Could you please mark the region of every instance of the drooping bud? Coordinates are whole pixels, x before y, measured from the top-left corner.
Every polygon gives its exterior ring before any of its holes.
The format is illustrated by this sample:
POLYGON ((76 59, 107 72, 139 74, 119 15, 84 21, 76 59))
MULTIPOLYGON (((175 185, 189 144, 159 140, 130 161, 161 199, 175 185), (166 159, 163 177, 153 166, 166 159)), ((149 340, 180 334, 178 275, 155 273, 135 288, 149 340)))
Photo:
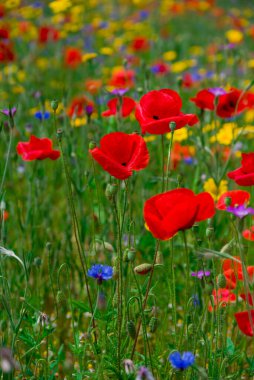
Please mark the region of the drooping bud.
POLYGON ((151 333, 153 333, 157 330, 159 323, 159 322, 158 318, 154 317, 153 316, 150 320, 149 325, 149 329, 151 333))
POLYGON ((134 268, 135 273, 136 273, 140 275, 145 275, 151 271, 153 266, 152 264, 148 263, 144 263, 139 265, 134 268))
POLYGON ((136 330, 135 325, 133 321, 134 320, 129 320, 127 323, 127 332, 129 336, 133 339, 135 339, 136 335, 136 330))

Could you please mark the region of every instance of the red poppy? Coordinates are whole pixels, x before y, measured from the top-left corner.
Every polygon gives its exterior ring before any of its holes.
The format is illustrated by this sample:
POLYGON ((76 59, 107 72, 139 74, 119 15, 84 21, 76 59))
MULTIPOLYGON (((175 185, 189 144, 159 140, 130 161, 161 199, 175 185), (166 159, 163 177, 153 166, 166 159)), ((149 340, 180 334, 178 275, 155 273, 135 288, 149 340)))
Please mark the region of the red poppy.
POLYGON ((55 160, 59 158, 60 156, 60 151, 51 149, 53 145, 52 140, 51 140, 47 138, 37 138, 36 136, 32 135, 30 138, 29 142, 19 142, 17 145, 16 149, 18 154, 21 155, 23 160, 26 161, 39 160, 43 160, 47 158, 50 158, 51 160, 55 160))
POLYGON ((208 310, 211 311, 215 308, 219 306, 220 307, 227 307, 225 306, 229 303, 235 302, 236 301, 236 297, 234 293, 233 293, 229 290, 225 288, 219 288, 218 290, 214 289, 212 293, 214 307, 211 303, 209 303, 208 310))
POLYGON ((80 50, 80 49, 73 47, 67 47, 64 54, 64 60, 66 65, 74 69, 80 65, 82 61, 82 53, 80 50))
MULTIPOLYGON (((242 332, 244 334, 251 337, 254 335, 254 333, 251 326, 251 322, 249 316, 248 311, 245 311, 241 312, 235 313, 235 318, 239 328, 242 332)), ((254 325, 254 310, 252 310, 250 311, 251 315, 251 318, 254 325)))
POLYGON ((166 240, 174 236, 179 231, 191 228, 195 222, 198 222, 212 217, 215 213, 214 203, 213 199, 209 193, 205 192, 195 195, 192 190, 181 188, 156 195, 146 201, 144 207, 144 218, 147 226, 154 237, 162 240, 166 240))
POLYGON ((5 27, 1 27, 0 30, 0 39, 9 39, 9 30, 6 28, 5 27))
POLYGON ((85 96, 79 96, 81 97, 74 98, 71 103, 69 107, 67 112, 69 117, 80 117, 84 115, 85 115, 87 105, 88 106, 94 107, 94 105, 92 101, 90 100, 85 96))
POLYGON ((242 236, 247 240, 252 241, 254 241, 254 226, 251 226, 250 229, 247 229, 242 232, 242 236))
POLYGON ((98 79, 87 79, 85 82, 85 88, 89 93, 93 95, 98 93, 100 89, 102 86, 102 80, 98 79))
POLYGON ((141 37, 143 36, 139 37, 134 38, 134 39, 131 44, 131 49, 135 52, 144 52, 148 50, 149 50, 149 42, 146 37, 141 37))
POLYGON ((246 205, 249 201, 250 197, 250 193, 246 191, 240 190, 234 190, 232 191, 228 191, 222 194, 219 199, 217 203, 216 208, 222 210, 226 210, 228 206, 234 207, 242 205, 246 205), (226 205, 226 198, 230 198, 230 205, 226 205))
POLYGON ((48 26, 43 26, 39 28, 38 35, 38 39, 39 43, 44 44, 51 41, 57 41, 59 38, 59 33, 55 28, 48 26))
POLYGON ((109 85, 116 88, 130 88, 134 86, 134 79, 135 75, 134 71, 130 70, 127 70, 123 68, 113 71, 112 76, 109 82, 109 85))
POLYGON ((15 60, 15 56, 13 50, 13 49, 10 43, 6 42, 0 42, 0 62, 7 63, 7 62, 11 62, 15 60))
MULTIPOLYGON (((224 275, 226 278, 227 283, 226 287, 229 289, 234 289, 236 286, 237 281, 243 281, 243 275, 242 264, 239 256, 234 256, 234 258, 241 262, 237 262, 234 260, 228 259, 224 259, 222 267, 224 275)), ((247 271, 249 278, 250 281, 253 281, 254 277, 254 266, 247 266, 247 271)))
POLYGON ((102 111, 102 116, 106 117, 110 116, 115 115, 119 112, 120 113, 122 117, 126 117, 130 115, 130 114, 134 109, 136 105, 135 101, 132 98, 128 97, 122 97, 121 100, 118 98, 114 98, 110 100, 107 104, 108 108, 109 109, 103 112, 102 111))
POLYGON ((254 103, 254 94, 249 92, 244 93, 243 95, 243 91, 233 88, 227 93, 219 96, 218 99, 218 104, 216 110, 217 115, 222 118, 230 118, 242 112, 246 109, 252 107, 254 103))
POLYGON ((136 134, 128 134, 121 132, 114 132, 106 135, 101 139, 99 148, 95 148, 89 151, 95 160, 109 173, 116 178, 123 180, 131 176, 133 171, 137 171, 143 169, 148 165, 149 159, 149 153, 144 140, 142 137, 136 134))
POLYGON ((184 114, 181 112, 182 102, 180 97, 177 92, 169 89, 163 89, 158 91, 154 90, 149 92, 142 97, 136 107, 136 111, 135 115, 140 125, 143 135, 147 132, 153 134, 162 134, 170 132, 170 128, 169 126, 170 122, 175 122, 176 124, 175 130, 183 127, 187 124, 191 126, 198 122, 197 116, 193 114, 184 114))
MULTIPOLYGON (((248 294, 248 302, 250 306, 254 306, 254 298, 249 292, 248 294)), ((247 301, 246 295, 243 293, 244 294, 240 294, 240 296, 243 300, 247 301)))
POLYGON ((195 84, 196 83, 191 74, 191 73, 186 72, 188 73, 184 73, 182 78, 181 81, 181 86, 185 88, 192 88, 195 84))
POLYGON ((197 107, 206 110, 214 110, 215 106, 214 101, 215 103, 215 96, 212 92, 207 89, 203 89, 196 94, 196 97, 189 99, 193 102, 194 102, 197 107))
POLYGON ((234 180, 238 185, 243 186, 250 186, 254 185, 254 153, 242 153, 242 156, 241 167, 235 170, 228 173, 226 174, 229 178, 234 180))

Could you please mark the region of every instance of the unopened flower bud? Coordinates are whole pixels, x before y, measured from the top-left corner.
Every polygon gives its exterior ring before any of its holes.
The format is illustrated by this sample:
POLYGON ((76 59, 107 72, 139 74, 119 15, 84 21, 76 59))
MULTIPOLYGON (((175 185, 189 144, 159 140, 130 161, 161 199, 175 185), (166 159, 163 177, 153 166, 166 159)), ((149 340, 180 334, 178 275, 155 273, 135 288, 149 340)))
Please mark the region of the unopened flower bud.
POLYGON ((127 332, 129 336, 133 339, 135 339, 136 335, 136 330, 134 322, 131 320, 130 319, 127 323, 127 332))
POLYGON ((58 290, 56 297, 57 303, 58 305, 62 305, 65 304, 66 300, 66 298, 64 294, 61 290, 58 290))
POLYGON ((117 191, 117 186, 114 184, 107 184, 106 188, 105 193, 106 198, 111 201, 113 200, 115 195, 117 191))
POLYGON ((159 322, 158 318, 154 317, 152 317, 149 323, 149 329, 151 333, 154 333, 156 331, 159 324, 159 322))
POLYGON ((176 123, 173 121, 172 120, 169 124, 170 131, 173 133, 174 132, 176 127, 176 123))
POLYGON ((217 283, 219 288, 225 288, 226 286, 226 282, 227 284, 226 280, 226 276, 225 278, 224 274, 219 274, 217 278, 217 283))
POLYGON ((89 144, 89 150, 93 150, 96 146, 96 142, 94 141, 90 141, 89 144))
POLYGON ((149 263, 144 263, 142 264, 141 264, 135 267, 134 270, 137 274, 142 275, 144 275, 148 273, 152 270, 153 265, 149 263))
POLYGON ((51 108, 54 110, 52 111, 56 111, 58 108, 58 101, 56 100, 52 100, 51 103, 51 108))

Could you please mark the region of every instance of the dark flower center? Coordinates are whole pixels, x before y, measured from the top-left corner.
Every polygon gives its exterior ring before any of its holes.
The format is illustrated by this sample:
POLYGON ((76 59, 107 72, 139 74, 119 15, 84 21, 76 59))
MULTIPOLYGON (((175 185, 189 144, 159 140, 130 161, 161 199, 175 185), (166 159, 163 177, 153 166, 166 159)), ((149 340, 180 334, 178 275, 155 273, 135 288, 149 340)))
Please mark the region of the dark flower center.
POLYGON ((155 115, 152 117, 154 120, 159 120, 159 117, 155 115))
POLYGON ((124 162, 120 165, 125 166, 128 164, 124 162))

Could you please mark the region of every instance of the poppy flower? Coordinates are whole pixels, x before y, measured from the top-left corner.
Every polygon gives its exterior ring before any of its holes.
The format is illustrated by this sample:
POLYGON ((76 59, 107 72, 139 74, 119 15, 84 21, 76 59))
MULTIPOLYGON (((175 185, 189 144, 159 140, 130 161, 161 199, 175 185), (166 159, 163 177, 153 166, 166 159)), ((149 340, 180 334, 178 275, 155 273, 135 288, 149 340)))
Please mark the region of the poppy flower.
POLYGON ((41 160, 45 160, 43 159, 49 158, 52 160, 57 160, 60 156, 60 151, 52 149, 52 140, 51 140, 47 138, 37 138, 36 136, 32 135, 30 138, 29 142, 19 142, 16 149, 18 154, 21 156, 24 161, 41 160))
POLYGON ((0 42, 0 62, 7 63, 7 62, 11 62, 15 60, 15 55, 13 51, 12 45, 10 43, 0 42))
POLYGON ((201 109, 206 110, 214 110, 215 106, 215 99, 216 97, 213 92, 208 89, 203 89, 196 94, 196 97, 191 98, 190 100, 195 103, 196 106, 201 109))
POLYGON ((232 191, 227 191, 222 194, 218 200, 216 207, 218 209, 222 210, 226 210, 228 206, 234 207, 238 206, 245 205, 249 202, 250 197, 250 193, 246 191, 240 190, 234 190, 232 191), (230 203, 227 205, 226 203, 228 198, 229 200, 230 198, 230 203))
POLYGON ((128 97, 122 97, 121 99, 117 98, 114 98, 110 100, 107 104, 108 108, 109 109, 101 113, 103 117, 108 117, 114 115, 115 115, 119 112, 122 117, 126 117, 130 115, 130 114, 134 109, 136 104, 134 100, 132 98, 128 97))
POLYGON ((208 310, 211 311, 212 311, 214 307, 226 307, 226 306, 228 303, 232 303, 236 301, 236 295, 229 290, 230 289, 223 288, 216 289, 214 289, 212 293, 213 301, 213 307, 211 303, 209 303, 208 310))
POLYGON ((254 185, 254 153, 242 153, 242 156, 241 167, 235 170, 228 173, 227 174, 228 177, 236 182, 238 185, 243 186, 250 186, 254 185))
POLYGON ((251 226, 250 229, 247 229, 242 232, 242 236, 247 240, 252 241, 254 241, 254 226, 251 226))
POLYGON ((64 59, 65 65, 69 67, 74 69, 80 65, 82 61, 82 53, 80 50, 80 49, 73 47, 67 47, 64 53, 64 59))
POLYGON ((157 90, 151 91, 141 97, 139 104, 137 104, 135 116, 139 123, 143 134, 147 132, 153 134, 162 134, 170 132, 170 128, 169 125, 171 121, 176 123, 175 129, 179 129, 183 127, 187 124, 191 126, 198 122, 197 116, 193 114, 184 114, 181 112, 182 102, 180 97, 177 92, 169 89, 162 89, 158 91, 157 90))
MULTIPOLYGON (((235 318, 239 328, 242 332, 244 334, 251 337, 254 335, 254 333, 252 329, 251 322, 250 320, 248 311, 245 311, 241 312, 235 313, 235 318)), ((252 310, 250 311, 252 320, 254 326, 254 310, 252 310)))
POLYGON ((90 100, 85 96, 81 96, 73 99, 69 107, 67 112, 69 117, 80 117, 85 115, 86 111, 86 107, 89 106, 94 107, 93 102, 90 100))
MULTIPOLYGON (((241 257, 235 256, 233 257, 239 261, 237 263, 235 260, 227 259, 223 260, 222 269, 227 282, 226 288, 230 289, 234 289, 236 286, 238 280, 243 282, 243 275, 242 264, 240 258, 241 257)), ((254 266, 247 266, 247 271, 249 278, 250 281, 253 281, 254 277, 254 266)))
POLYGON ((252 107, 254 103, 254 94, 248 92, 243 95, 243 91, 233 88, 229 91, 229 92, 218 97, 218 104, 216 110, 217 115, 222 118, 230 118, 235 116, 242 112, 246 109, 252 107))
POLYGON ((0 28, 0 39, 9 39, 10 33, 9 35, 9 30, 7 28, 1 27, 0 28))
POLYGON ((135 72, 132 70, 127 70, 123 68, 118 69, 118 68, 114 70, 113 71, 112 76, 109 82, 109 85, 116 88, 130 88, 134 86, 134 82, 135 72))
POLYGON ((98 79, 87 79, 85 82, 85 88, 89 93, 93 95, 98 93, 100 89, 102 86, 102 80, 98 79))
POLYGON ((54 28, 50 26, 43 26, 39 28, 38 35, 38 42, 42 44, 44 44, 51 41, 57 41, 59 38, 59 32, 54 28))
POLYGON ((134 38, 132 42, 131 43, 131 50, 135 52, 144 52, 148 50, 149 50, 149 42, 146 37, 141 36, 139 37, 134 38))
POLYGON ((243 300, 248 301, 249 304, 249 305, 254 306, 254 297, 249 293, 248 292, 248 296, 246 299, 246 295, 243 293, 244 294, 240 294, 240 296, 243 300), (248 300, 247 299, 248 297, 248 300))
POLYGON ((90 150, 92 157, 110 174, 116 178, 123 180, 131 176, 133 171, 137 171, 145 168, 149 161, 149 153, 144 140, 142 137, 136 134, 128 134, 121 132, 114 132, 106 135, 100 140, 100 147, 90 150))
POLYGON ((215 213, 214 201, 209 193, 205 192, 195 195, 191 189, 179 188, 154 196, 146 201, 144 207, 144 218, 147 226, 154 237, 162 240, 166 240, 174 236, 179 231, 191 228, 195 222, 199 222, 212 217, 215 213))

